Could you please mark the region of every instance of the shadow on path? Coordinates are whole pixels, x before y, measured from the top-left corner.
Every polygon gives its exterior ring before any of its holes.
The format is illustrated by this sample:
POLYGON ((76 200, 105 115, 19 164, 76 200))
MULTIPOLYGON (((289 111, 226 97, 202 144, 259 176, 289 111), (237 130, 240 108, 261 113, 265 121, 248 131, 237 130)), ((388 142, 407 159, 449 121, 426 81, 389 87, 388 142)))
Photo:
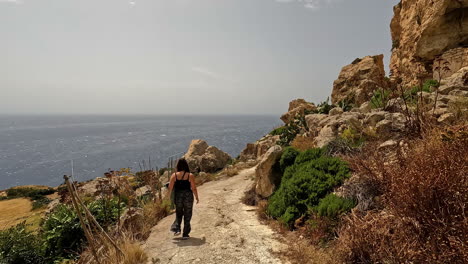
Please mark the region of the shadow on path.
POLYGON ((174 238, 172 242, 175 244, 180 247, 195 246, 200 246, 206 243, 206 239, 205 237, 201 238, 192 237, 188 238, 190 239, 184 240, 180 237, 176 237, 178 238, 174 238))

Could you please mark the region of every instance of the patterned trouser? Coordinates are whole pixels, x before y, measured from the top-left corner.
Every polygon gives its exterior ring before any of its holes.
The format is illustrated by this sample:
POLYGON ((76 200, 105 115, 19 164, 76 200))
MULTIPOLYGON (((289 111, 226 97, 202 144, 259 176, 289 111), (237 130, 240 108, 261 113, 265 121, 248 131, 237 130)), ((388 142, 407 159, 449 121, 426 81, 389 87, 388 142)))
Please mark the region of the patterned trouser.
POLYGON ((190 220, 191 222, 192 215, 193 203, 194 199, 193 194, 191 190, 184 190, 180 191, 176 191, 175 194, 176 217, 174 222, 171 227, 171 231, 176 232, 181 232, 182 217, 184 220, 184 224, 183 235, 186 236, 190 233, 191 229, 190 220))

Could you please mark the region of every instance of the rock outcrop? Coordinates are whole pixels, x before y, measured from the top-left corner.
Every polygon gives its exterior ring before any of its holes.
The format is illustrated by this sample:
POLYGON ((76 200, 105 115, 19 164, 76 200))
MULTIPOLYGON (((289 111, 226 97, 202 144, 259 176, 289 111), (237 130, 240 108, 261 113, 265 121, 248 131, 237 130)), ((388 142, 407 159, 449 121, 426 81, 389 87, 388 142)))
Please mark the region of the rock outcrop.
POLYGON ((242 161, 245 162, 249 160, 259 160, 272 146, 276 145, 276 142, 280 139, 279 136, 276 136, 268 135, 253 143, 248 143, 246 147, 241 153, 239 158, 241 162, 242 161))
POLYGON ((213 146, 209 146, 205 141, 198 139, 192 141, 187 152, 184 157, 187 161, 192 172, 214 172, 219 170, 225 167, 232 158, 226 153, 213 146))
POLYGON ((346 100, 355 104, 355 105, 359 105, 369 100, 372 96, 374 90, 381 88, 386 88, 388 85, 385 77, 385 73, 383 61, 383 55, 378 55, 376 56, 368 56, 361 59, 357 59, 351 64, 343 67, 339 75, 337 80, 334 81, 331 99, 333 104, 336 104, 341 101, 346 100))
POLYGON ((282 152, 282 148, 277 145, 270 148, 265 154, 257 166, 255 171, 256 177, 256 183, 255 190, 257 194, 264 198, 269 197, 279 185, 281 181, 281 172, 278 166, 278 160, 280 159, 282 152))
POLYGON ((418 81, 416 78, 429 79, 434 76, 433 69, 434 59, 440 57, 448 61, 451 69, 446 76, 450 76, 451 74, 468 65, 468 49, 466 46, 468 43, 468 0, 402 0, 399 4, 394 7, 394 16, 390 25, 393 43, 391 61, 390 67, 393 77, 398 77, 402 79, 404 86, 409 87, 417 85, 418 81))
POLYGON ((308 112, 312 112, 312 111, 316 110, 316 106, 314 104, 307 102, 303 99, 298 99, 291 101, 289 104, 288 112, 282 115, 280 119, 285 123, 287 124, 293 120, 294 120, 297 114, 302 115, 308 112))
POLYGON ((382 134, 386 134, 390 137, 393 132, 397 133, 404 131, 406 121, 404 117, 401 113, 392 113, 376 110, 374 110, 368 113, 352 112, 345 112, 338 115, 311 114, 306 116, 306 121, 308 124, 310 135, 315 136, 315 142, 317 147, 323 147, 338 137, 347 129, 351 129, 354 131, 361 131, 365 128, 372 129, 378 131, 382 134))

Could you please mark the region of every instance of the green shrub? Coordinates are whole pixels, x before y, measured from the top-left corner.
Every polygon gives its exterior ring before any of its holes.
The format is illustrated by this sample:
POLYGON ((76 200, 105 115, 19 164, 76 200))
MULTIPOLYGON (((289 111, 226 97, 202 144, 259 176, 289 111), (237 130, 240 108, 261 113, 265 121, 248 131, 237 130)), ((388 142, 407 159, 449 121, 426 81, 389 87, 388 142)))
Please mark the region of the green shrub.
POLYGON ((372 108, 383 108, 386 106, 389 99, 390 93, 390 91, 388 90, 378 89, 380 90, 375 90, 373 95, 371 99, 370 98, 370 103, 372 108))
POLYGON ((282 134, 280 134, 280 139, 278 142, 279 145, 284 146, 289 146, 290 144, 300 132, 300 127, 296 122, 292 121, 286 126, 285 127, 282 134))
POLYGON ((324 148, 324 153, 325 151, 326 155, 333 156, 340 155, 338 154, 347 155, 357 153, 361 148, 363 145, 363 141, 359 141, 355 143, 351 141, 345 139, 341 137, 338 137, 333 140, 327 144, 324 148))
POLYGON ((297 164, 303 164, 303 163, 315 160, 323 156, 324 152, 323 149, 319 148, 314 148, 305 151, 297 155, 295 162, 297 164))
POLYGON ((60 203, 45 221, 42 227, 46 246, 46 256, 53 258, 65 258, 70 257, 79 252, 84 241, 85 240, 84 233, 81 227, 78 216, 72 208, 60 203))
POLYGON ((286 168, 294 164, 294 162, 296 158, 300 153, 299 151, 292 147, 287 147, 283 152, 283 153, 280 159, 280 170, 284 172, 286 168))
POLYGON ((347 112, 351 110, 354 106, 353 102, 351 102, 353 101, 347 98, 346 98, 337 103, 338 106, 345 112, 347 112))
POLYGON ((322 114, 329 114, 329 111, 336 106, 329 104, 329 98, 327 98, 327 100, 322 102, 318 104, 317 109, 317 113, 322 114))
POLYGON ((51 201, 50 199, 46 197, 42 197, 42 198, 37 199, 32 202, 32 210, 34 210, 38 209, 43 208, 48 205, 51 201))
POLYGON ((23 197, 30 198, 33 200, 41 199, 42 198, 46 195, 52 194, 56 191, 53 188, 41 189, 26 187, 18 187, 16 188, 12 188, 7 190, 7 196, 10 198, 18 198, 23 197))
POLYGON ((302 153, 296 157, 295 164, 286 169, 281 182, 279 189, 270 197, 267 211, 269 215, 291 226, 294 220, 298 218, 317 205, 320 199, 324 197, 336 187, 341 184, 345 178, 349 177, 349 169, 346 163, 337 158, 327 156, 323 156, 323 150, 319 149, 312 149, 302 153))
POLYGON ((323 216, 331 218, 336 218, 341 214, 349 212, 352 208, 356 206, 356 202, 353 200, 340 197, 333 194, 328 194, 325 198, 321 199, 318 205, 314 209, 318 216, 323 216))
POLYGON ((99 224, 105 227, 115 223, 119 219, 119 214, 123 211, 125 207, 125 202, 124 204, 121 200, 120 205, 118 198, 111 199, 101 199, 91 202, 88 206, 88 208, 99 224))
POLYGON ((33 233, 26 230, 26 225, 24 222, 16 226, 0 232, 0 263, 5 264, 39 264, 46 263, 40 237, 33 233))
POLYGON ((287 130, 286 126, 283 126, 276 128, 269 133, 269 134, 274 136, 279 135, 281 135, 287 132, 287 130))
POLYGON ((431 88, 437 88, 439 85, 438 81, 431 79, 428 80, 427 79, 423 85, 423 91, 428 92, 432 92, 433 89, 431 88))

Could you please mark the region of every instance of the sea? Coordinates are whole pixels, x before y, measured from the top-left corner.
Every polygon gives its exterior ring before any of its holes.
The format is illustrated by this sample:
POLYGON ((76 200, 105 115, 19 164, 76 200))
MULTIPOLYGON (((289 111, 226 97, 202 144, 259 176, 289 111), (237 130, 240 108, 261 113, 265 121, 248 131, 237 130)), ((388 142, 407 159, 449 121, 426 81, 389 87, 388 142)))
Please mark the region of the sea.
POLYGON ((102 176, 106 171, 127 168, 137 171, 143 166, 147 168, 166 167, 170 157, 186 151, 192 139, 202 139, 228 153, 233 157, 238 156, 247 143, 254 142, 281 123, 277 116, 237 116, 233 115, 219 116, 88 116, 73 115, 67 116, 15 115, 0 115, 0 190, 19 185, 39 185, 56 186, 63 183, 63 175, 71 175, 73 169, 74 180, 83 181, 102 176))

